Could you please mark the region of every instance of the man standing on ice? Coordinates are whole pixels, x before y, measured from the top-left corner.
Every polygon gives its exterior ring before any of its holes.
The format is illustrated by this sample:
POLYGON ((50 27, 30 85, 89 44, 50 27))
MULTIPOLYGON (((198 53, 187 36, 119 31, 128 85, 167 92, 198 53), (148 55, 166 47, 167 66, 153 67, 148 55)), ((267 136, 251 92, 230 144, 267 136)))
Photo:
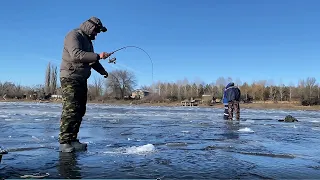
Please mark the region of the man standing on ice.
POLYGON ((229 83, 225 88, 224 91, 223 96, 222 100, 223 98, 224 110, 224 114, 223 118, 224 120, 228 120, 229 116, 229 112, 228 101, 226 93, 226 89, 228 89, 232 84, 233 86, 233 83, 229 83))
POLYGON ((87 95, 87 80, 91 74, 91 68, 98 72, 106 78, 109 76, 107 72, 100 63, 99 60, 108 58, 110 54, 103 52, 99 54, 94 53, 94 49, 91 41, 94 40, 98 33, 107 31, 107 29, 103 26, 101 21, 96 17, 91 17, 91 18, 82 23, 78 29, 74 29, 67 34, 64 40, 64 45, 60 70, 60 79, 63 101, 63 106, 60 123, 59 144, 60 142, 59 150, 62 152, 72 152, 78 150, 86 150, 88 144, 80 143, 77 137, 81 123, 86 111, 87 95))
POLYGON ((235 86, 233 82, 232 82, 228 84, 226 89, 225 90, 225 97, 228 103, 228 120, 232 120, 233 118, 233 114, 234 110, 236 114, 236 119, 239 120, 240 120, 240 108, 239 103, 241 95, 241 93, 240 89, 236 86, 235 86))

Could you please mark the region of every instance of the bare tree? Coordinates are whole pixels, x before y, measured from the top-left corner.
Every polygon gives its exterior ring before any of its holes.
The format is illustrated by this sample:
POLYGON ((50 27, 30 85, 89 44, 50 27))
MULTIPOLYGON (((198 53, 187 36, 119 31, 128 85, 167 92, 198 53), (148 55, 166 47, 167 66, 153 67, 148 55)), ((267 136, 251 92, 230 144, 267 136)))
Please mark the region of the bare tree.
POLYGON ((195 98, 198 97, 198 87, 194 82, 191 87, 191 94, 190 92, 191 96, 191 97, 195 98))
POLYGON ((306 85, 305 80, 299 80, 298 85, 299 93, 300 95, 304 95, 304 93, 306 85))
POLYGON ((126 70, 117 70, 110 72, 109 75, 107 82, 107 84, 108 88, 112 90, 116 95, 116 97, 123 99, 125 95, 129 95, 132 91, 136 85, 136 79, 134 74, 133 73, 126 70))
POLYGON ((216 81, 216 83, 215 83, 218 89, 218 93, 217 96, 221 97, 223 96, 223 92, 225 87, 227 83, 227 82, 224 77, 219 77, 216 81))
POLYGON ((159 82, 158 85, 159 92, 158 95, 163 98, 166 97, 166 93, 167 95, 166 90, 166 84, 165 84, 161 82, 159 82))
POLYGON ((151 92, 152 91, 152 87, 144 85, 143 84, 140 88, 140 89, 150 91, 151 92))
POLYGON ((285 88, 283 87, 285 87, 283 83, 282 82, 279 86, 280 102, 281 101, 283 101, 284 92, 285 88))
POLYGON ((256 84, 256 82, 253 82, 251 86, 251 87, 252 92, 251 90, 252 93, 251 95, 255 101, 256 100, 258 99, 256 97, 259 92, 259 85, 256 84))
POLYGON ((308 98, 311 99, 312 98, 312 94, 314 86, 315 86, 316 80, 314 77, 308 77, 306 81, 306 87, 308 91, 308 98))
POLYGON ((204 93, 204 84, 199 84, 198 88, 198 92, 197 96, 199 97, 203 97, 202 96, 204 93))
POLYGON ((101 77, 96 77, 95 75, 94 79, 93 84, 91 88, 92 88, 92 96, 95 98, 101 97, 103 92, 103 81, 101 77))
POLYGON ((228 83, 232 82, 234 80, 230 77, 228 77, 227 80, 228 83))
POLYGON ((243 93, 240 93, 245 95, 245 99, 248 100, 248 96, 250 91, 250 87, 247 82, 244 82, 242 86, 240 88, 242 92, 243 93))
POLYGON ((320 87, 318 82, 317 87, 317 97, 319 100, 320 96, 320 87))
POLYGON ((181 92, 181 88, 182 89, 180 84, 176 84, 177 88, 177 94, 178 100, 182 100, 183 99, 182 94, 184 93, 181 92))
POLYGON ((50 93, 51 89, 50 88, 50 84, 51 80, 50 82, 51 74, 51 66, 50 61, 47 66, 47 68, 45 76, 45 92, 46 94, 50 93))
POLYGON ((235 85, 238 86, 238 87, 242 85, 242 82, 238 77, 235 81, 235 85))
POLYGON ((51 73, 50 82, 51 80, 50 85, 50 93, 55 94, 57 89, 57 66, 52 65, 51 68, 51 73))
POLYGON ((13 97, 13 92, 15 88, 15 84, 11 82, 4 82, 2 85, 2 95, 5 95, 9 97, 9 99, 12 95, 13 97))
POLYGON ((289 101, 291 102, 292 101, 292 97, 294 85, 291 81, 289 84, 289 101))
POLYGON ((167 93, 167 97, 173 97, 173 89, 172 84, 168 83, 166 85, 167 91, 166 89, 167 93))
POLYGON ((212 86, 209 85, 211 84, 206 84, 204 88, 204 94, 208 95, 211 94, 212 94, 212 86))
POLYGON ((261 100, 265 101, 265 95, 264 97, 266 82, 267 84, 266 80, 261 80, 257 82, 258 90, 257 94, 261 100))
POLYGON ((270 87, 269 99, 270 98, 273 102, 274 100, 274 88, 272 84, 270 87))

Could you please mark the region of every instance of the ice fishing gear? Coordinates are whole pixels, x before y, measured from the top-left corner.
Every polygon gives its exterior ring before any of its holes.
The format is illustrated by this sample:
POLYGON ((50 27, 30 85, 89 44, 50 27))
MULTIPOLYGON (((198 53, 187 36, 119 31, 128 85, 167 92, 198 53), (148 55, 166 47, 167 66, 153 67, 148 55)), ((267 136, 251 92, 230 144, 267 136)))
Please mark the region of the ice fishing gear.
POLYGON ((4 154, 8 154, 8 151, 3 149, 2 150, 0 146, 0 162, 1 164, 2 157, 4 154))
POLYGON ((108 54, 110 55, 109 58, 108 63, 111 63, 116 64, 116 58, 114 57, 111 58, 110 56, 116 52, 117 52, 124 49, 129 48, 131 47, 136 48, 141 50, 148 56, 151 63, 152 73, 152 83, 153 81, 153 63, 151 58, 149 54, 143 49, 139 47, 135 46, 126 46, 122 47, 113 51, 110 53, 108 54))
POLYGON ((111 63, 116 64, 116 58, 115 57, 111 58, 109 56, 109 60, 108 63, 111 63))

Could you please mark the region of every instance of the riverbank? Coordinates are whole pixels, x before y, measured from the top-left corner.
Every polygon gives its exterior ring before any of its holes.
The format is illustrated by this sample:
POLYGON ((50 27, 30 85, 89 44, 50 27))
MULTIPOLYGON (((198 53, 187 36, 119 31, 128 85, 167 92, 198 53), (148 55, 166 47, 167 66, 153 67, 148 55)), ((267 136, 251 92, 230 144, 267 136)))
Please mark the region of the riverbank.
MULTIPOLYGON (((241 109, 274 109, 293 110, 320 110, 320 106, 303 106, 298 102, 280 102, 276 103, 268 101, 263 101, 243 104, 245 103, 241 103, 240 106, 241 109)), ((123 105, 128 105, 147 106, 167 106, 171 107, 176 106, 181 106, 180 102, 158 103, 144 103, 139 101, 121 100, 111 100, 107 101, 88 101, 88 104, 94 103, 97 104, 102 104, 123 105)), ((48 103, 61 103, 61 101, 45 101, 23 100, 19 100, 14 99, 10 100, 0 100, 0 102, 29 102, 48 103)), ((217 103, 212 106, 204 105, 205 104, 200 104, 195 107, 206 107, 223 108, 223 104, 219 103, 217 103)))
MULTIPOLYGON (((273 109, 292 110, 320 110, 320 106, 304 106, 294 103, 264 103, 258 102, 256 103, 251 103, 245 104, 241 103, 240 106, 241 109, 273 109)), ((156 103, 152 104, 148 103, 145 103, 140 105, 159 106, 180 106, 180 103, 156 103)), ((219 103, 220 104, 215 104, 212 106, 202 105, 197 106, 199 107, 207 107, 222 108, 224 107, 223 104, 219 103)))

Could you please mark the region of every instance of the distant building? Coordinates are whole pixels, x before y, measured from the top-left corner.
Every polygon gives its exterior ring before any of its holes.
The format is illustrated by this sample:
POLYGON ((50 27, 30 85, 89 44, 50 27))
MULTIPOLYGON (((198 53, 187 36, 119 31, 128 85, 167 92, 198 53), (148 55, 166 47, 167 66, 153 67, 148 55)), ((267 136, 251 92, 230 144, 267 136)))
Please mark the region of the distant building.
POLYGON ((204 95, 206 94, 202 95, 202 103, 206 103, 212 105, 215 103, 220 103, 221 101, 221 99, 218 99, 216 98, 212 95, 204 95))
POLYGON ((51 98, 58 99, 62 99, 62 95, 51 95, 51 98))
POLYGON ((203 103, 205 101, 210 101, 214 100, 214 99, 213 95, 204 95, 206 94, 202 95, 202 99, 203 103))
POLYGON ((151 93, 149 91, 140 89, 136 89, 138 90, 134 90, 132 93, 131 98, 140 99, 144 98, 144 97, 149 95, 151 93))

